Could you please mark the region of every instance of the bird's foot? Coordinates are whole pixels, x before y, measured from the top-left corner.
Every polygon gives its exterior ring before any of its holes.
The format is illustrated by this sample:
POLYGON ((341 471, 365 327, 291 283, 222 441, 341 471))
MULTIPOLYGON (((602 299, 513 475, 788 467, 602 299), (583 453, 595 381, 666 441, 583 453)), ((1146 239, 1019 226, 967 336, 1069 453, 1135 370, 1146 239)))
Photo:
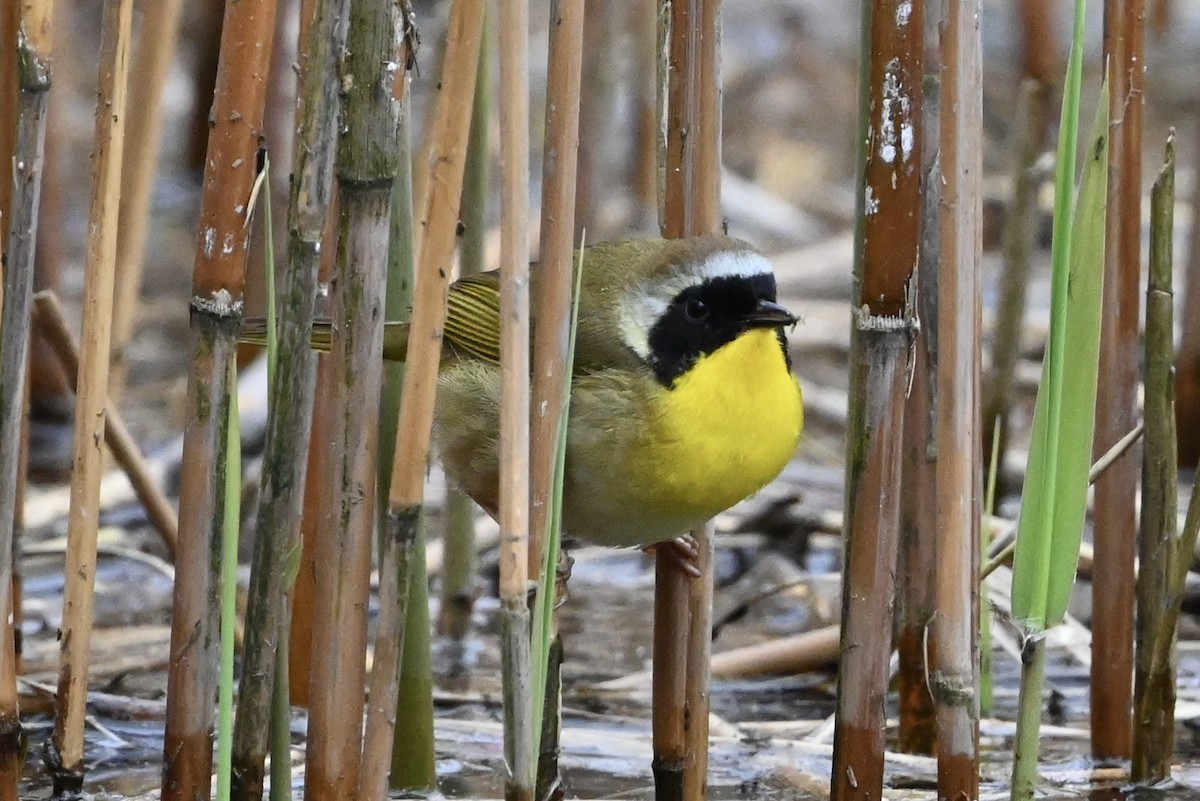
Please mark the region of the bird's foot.
POLYGON ((684 535, 677 538, 658 543, 644 548, 643 552, 655 554, 661 553, 688 576, 695 579, 701 578, 703 574, 698 564, 699 552, 697 543, 691 535, 684 535))

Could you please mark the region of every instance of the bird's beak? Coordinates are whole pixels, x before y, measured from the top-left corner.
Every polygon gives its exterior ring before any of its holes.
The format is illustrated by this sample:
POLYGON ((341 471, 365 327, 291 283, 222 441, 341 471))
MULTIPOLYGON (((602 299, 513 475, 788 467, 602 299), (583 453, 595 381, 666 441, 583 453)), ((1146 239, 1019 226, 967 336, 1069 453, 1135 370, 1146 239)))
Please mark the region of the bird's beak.
POLYGON ((776 302, 765 300, 759 300, 754 309, 745 317, 746 323, 752 327, 777 327, 795 324, 799 319, 786 308, 776 302))

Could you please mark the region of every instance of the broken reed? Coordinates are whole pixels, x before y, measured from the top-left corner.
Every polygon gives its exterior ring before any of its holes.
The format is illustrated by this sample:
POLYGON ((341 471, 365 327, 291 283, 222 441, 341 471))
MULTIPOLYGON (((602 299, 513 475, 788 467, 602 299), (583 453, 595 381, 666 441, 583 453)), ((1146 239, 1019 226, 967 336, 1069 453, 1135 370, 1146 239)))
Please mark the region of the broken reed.
MULTIPOLYGON (((1151 229, 1148 284, 1146 294, 1145 383, 1145 440, 1143 457, 1137 595, 1138 604, 1131 779, 1151 785, 1169 778, 1174 750, 1176 673, 1175 664, 1176 625, 1186 576, 1192 560, 1195 532, 1186 529, 1182 538, 1177 534, 1178 455, 1176 438, 1173 377, 1174 345, 1174 299, 1172 286, 1175 159, 1173 135, 1168 138, 1164 162, 1151 191, 1151 229)), ((1198 505, 1194 495, 1190 506, 1198 505)))
POLYGON ((885 722, 884 700, 888 687, 891 638, 879 636, 880 622, 891 619, 900 523, 902 449, 911 342, 917 326, 910 298, 920 251, 922 214, 921 173, 924 2, 913 0, 911 17, 873 11, 871 4, 864 4, 860 96, 860 177, 856 246, 850 404, 846 441, 846 551, 842 598, 842 638, 833 761, 832 798, 838 801, 879 797, 882 793, 885 722))

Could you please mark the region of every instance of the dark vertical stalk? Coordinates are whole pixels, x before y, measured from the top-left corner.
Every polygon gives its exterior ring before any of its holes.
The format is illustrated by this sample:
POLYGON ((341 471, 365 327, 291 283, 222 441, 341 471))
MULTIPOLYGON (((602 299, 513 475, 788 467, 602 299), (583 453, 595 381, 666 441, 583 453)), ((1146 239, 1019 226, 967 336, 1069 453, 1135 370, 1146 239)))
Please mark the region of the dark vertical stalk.
POLYGON ((397 168, 396 141, 398 105, 394 98, 394 83, 403 66, 395 62, 397 25, 394 5, 386 0, 350 0, 346 45, 338 71, 343 100, 336 168, 340 202, 338 269, 334 299, 334 325, 339 334, 331 348, 332 371, 339 385, 339 409, 330 432, 335 454, 327 476, 332 486, 331 535, 317 543, 318 572, 315 590, 316 607, 325 611, 313 630, 312 694, 310 698, 306 797, 314 800, 352 798, 358 792, 361 757, 369 580, 376 514, 378 423, 383 337, 383 309, 390 228, 391 196, 397 168))
POLYGON ((1177 560, 1191 561, 1191 549, 1182 552, 1177 537, 1177 458, 1174 426, 1172 265, 1173 261, 1174 147, 1172 136, 1168 140, 1165 162, 1151 192, 1151 228, 1145 350, 1145 428, 1137 590, 1138 611, 1131 777, 1136 782, 1152 784, 1169 778, 1174 748, 1176 674, 1174 647, 1180 598, 1174 577, 1177 560))
POLYGON ((937 608, 935 595, 937 554, 936 512, 937 416, 937 334, 940 182, 935 179, 940 141, 940 100, 938 32, 939 14, 924 13, 923 79, 921 97, 921 241, 914 307, 921 324, 913 339, 911 388, 904 416, 902 487, 897 583, 896 646, 898 653, 899 749, 906 752, 932 754, 936 747, 935 709, 927 678, 937 660, 928 631, 937 608))
POLYGON ((832 798, 841 800, 879 798, 883 790, 884 708, 891 648, 890 625, 899 534, 902 449, 909 360, 916 324, 913 291, 921 241, 921 132, 924 35, 924 3, 916 0, 891 10, 864 3, 863 23, 868 30, 864 37, 859 141, 863 143, 856 266, 850 408, 847 432, 846 559, 843 587, 840 675, 834 742, 832 798))
MULTIPOLYGON (((697 543, 699 578, 691 581, 664 550, 657 555, 654 631, 653 714, 656 797, 660 799, 701 799, 707 796, 708 724, 713 564, 712 527, 709 523, 691 532, 697 543)), ((717 232, 720 228, 720 0, 688 0, 660 4, 660 22, 667 25, 665 76, 660 76, 660 86, 665 84, 666 123, 664 160, 665 178, 661 230, 668 239, 717 232)))
POLYGON ((312 413, 316 359, 308 344, 326 217, 331 200, 339 85, 335 59, 344 45, 344 3, 339 0, 317 0, 312 24, 308 26, 301 88, 297 100, 299 124, 294 161, 296 167, 289 206, 288 265, 280 306, 278 363, 274 374, 264 456, 262 496, 259 505, 246 618, 244 651, 233 745, 233 798, 258 799, 262 796, 277 654, 276 645, 286 641, 288 595, 291 591, 287 563, 292 550, 299 547, 299 532, 312 413))
POLYGON ((938 459, 936 486, 939 569, 936 597, 939 611, 930 629, 938 661, 930 677, 937 710, 939 797, 973 799, 978 797, 978 598, 981 455, 979 424, 981 309, 980 173, 982 148, 980 5, 979 1, 946 4, 940 24, 941 93, 940 172, 941 199, 938 328, 938 459))
MULTIPOLYGON (((6 633, 0 640, 0 798, 15 798, 21 759, 21 737, 16 680, 17 656, 9 631, 18 619, 14 589, 14 548, 22 470, 21 460, 30 332, 30 318, 36 239, 44 157, 48 94, 51 84, 51 35, 52 3, 47 0, 0 9, 11 38, 0 37, 0 46, 5 50, 15 42, 17 50, 5 59, 17 69, 1 73, 6 79, 15 79, 16 101, 0 118, 15 125, 3 134, 12 148, 3 154, 12 156, 12 179, 0 191, 5 201, 0 208, 10 214, 0 222, 8 224, 4 234, 3 288, 0 317, 0 622, 6 633)), ((8 86, 0 86, 0 92, 8 96, 8 86)))
POLYGON ((223 498, 227 413, 229 361, 234 358, 241 311, 249 230, 250 197, 255 178, 276 12, 274 0, 246 0, 226 6, 201 205, 191 304, 191 349, 180 497, 180 540, 176 561, 189 567, 177 574, 174 595, 162 796, 168 801, 209 797, 212 771, 212 737, 217 655, 217 585, 224 511, 223 498))
MULTIPOLYGON (((1137 425, 1140 346, 1141 183, 1144 65, 1144 0, 1106 0, 1104 45, 1111 110, 1104 281, 1099 370, 1105 383, 1097 398, 1093 453, 1097 459, 1137 425)), ((1104 623, 1093 627, 1091 677, 1091 726, 1093 755, 1098 758, 1129 758, 1131 745, 1131 702, 1133 663, 1134 562, 1137 538, 1135 513, 1139 467, 1135 447, 1116 461, 1096 482, 1094 495, 1095 549, 1092 583, 1105 590, 1094 595, 1093 619, 1104 623)))

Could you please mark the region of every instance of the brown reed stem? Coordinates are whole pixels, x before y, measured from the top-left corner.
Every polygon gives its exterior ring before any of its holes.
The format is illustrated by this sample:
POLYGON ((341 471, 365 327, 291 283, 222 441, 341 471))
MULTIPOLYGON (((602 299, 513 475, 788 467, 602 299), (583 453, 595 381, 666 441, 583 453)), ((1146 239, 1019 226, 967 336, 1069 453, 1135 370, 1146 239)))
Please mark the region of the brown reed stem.
MULTIPOLYGON (((1140 321, 1142 132, 1144 100, 1144 0, 1106 0, 1104 20, 1104 45, 1111 109, 1104 280, 1099 365, 1099 374, 1105 377, 1103 390, 1098 393, 1093 453, 1097 458, 1136 425, 1138 416, 1140 321)), ((1104 623, 1093 628, 1091 675, 1091 731, 1093 756, 1101 759, 1128 758, 1131 752, 1131 701, 1133 668, 1135 556, 1137 539, 1136 503, 1139 467, 1135 451, 1118 460, 1097 483, 1094 496, 1095 550, 1093 581, 1105 590, 1094 597, 1093 618, 1104 623)))
POLYGON ((101 442, 104 437, 119 198, 132 20, 132 0, 112 0, 104 4, 100 36, 100 63, 93 162, 93 181, 82 319, 83 333, 77 395, 66 566, 57 713, 49 758, 56 796, 80 791, 83 777, 83 734, 86 703, 89 646, 92 626, 100 480, 103 469, 101 442))
MULTIPOLYGON (((550 501, 553 491, 559 426, 566 397, 567 370, 573 277, 573 249, 576 221, 580 105, 585 9, 583 0, 553 0, 551 4, 543 164, 541 221, 538 272, 532 298, 538 322, 533 334, 529 544, 527 551, 529 575, 539 575, 543 559, 544 540, 549 534, 550 501)), ((538 759, 536 796, 546 798, 560 782, 557 761, 561 724, 560 688, 547 673, 538 759)), ((546 636, 556 640, 557 627, 554 619, 546 636)))
POLYGON ((1184 551, 1177 536, 1177 457, 1174 424, 1173 360, 1174 355, 1172 267, 1173 263, 1174 144, 1173 135, 1168 138, 1165 160, 1151 193, 1151 228, 1148 287, 1146 292, 1145 389, 1145 429, 1142 480, 1137 597, 1138 610, 1131 776, 1135 782, 1153 784, 1169 778, 1174 750, 1176 668, 1174 649, 1182 582, 1175 582, 1176 562, 1191 563, 1192 550, 1184 551))
POLYGON ((938 614, 930 628, 939 661, 930 677, 937 710, 939 796, 966 799, 978 798, 978 584, 982 462, 978 420, 981 325, 980 181, 982 144, 980 8, 977 2, 945 5, 940 22, 941 108, 941 171, 932 179, 941 183, 940 242, 937 379, 939 390, 937 428, 939 447, 936 488, 939 567, 937 594, 938 614))
MULTIPOLYGON (((450 262, 454 253, 472 105, 462 100, 473 96, 486 6, 484 0, 457 0, 451 6, 445 62, 429 140, 434 144, 427 166, 426 197, 417 196, 421 229, 413 311, 384 537, 414 540, 412 597, 402 669, 428 664, 429 631, 427 606, 419 610, 425 596, 424 544, 419 529, 442 342, 450 262), (414 622, 423 623, 423 631, 415 631, 414 622)), ((427 676, 404 676, 415 697, 400 700, 406 714, 397 713, 397 734, 393 747, 391 786, 426 789, 436 783, 432 736, 432 689, 427 676)))
MULTIPOLYGON (((142 504, 152 525, 159 532, 170 558, 174 559, 178 536, 178 519, 174 506, 155 482, 137 443, 125 424, 113 401, 109 398, 106 411, 105 442, 118 464, 124 471, 137 498, 142 504)), ((77 376, 79 369, 79 344, 67 321, 65 312, 56 295, 47 289, 33 295, 33 317, 34 327, 52 349, 68 378, 72 391, 77 391, 77 376)))
MULTIPOLYGON (((691 532, 697 543, 702 577, 691 581, 663 549, 657 556, 655 610, 653 691, 654 767, 657 799, 699 799, 705 797, 707 780, 708 694, 712 577, 711 523, 691 532)), ((660 23, 666 26, 667 62, 660 65, 666 87, 665 176, 662 228, 664 236, 673 238, 717 232, 720 225, 720 93, 719 72, 720 6, 718 0, 692 0, 660 4, 660 23)))
POLYGON ((936 658, 927 633, 936 611, 935 593, 937 556, 936 489, 937 440, 936 435, 937 309, 938 305, 937 274, 940 254, 938 224, 940 187, 934 179, 940 142, 940 97, 937 37, 938 15, 925 11, 920 160, 922 179, 921 244, 917 269, 917 291, 913 304, 921 324, 913 339, 911 388, 904 419, 899 553, 898 557, 896 646, 898 653, 899 748, 902 752, 932 754, 936 747, 935 705, 926 679, 936 658))
MULTIPOLYGON (((314 297, 332 191, 339 85, 335 59, 344 46, 344 27, 338 23, 344 12, 343 2, 317 0, 303 51, 301 87, 297 102, 298 128, 293 159, 295 166, 288 216, 287 270, 279 300, 278 350, 264 452, 263 480, 257 518, 245 623, 245 639, 233 741, 233 797, 250 800, 262 798, 277 661, 281 656, 277 646, 287 641, 289 582, 288 562, 297 547, 314 398, 316 358, 309 346, 314 297)), ((269 177, 262 191, 270 191, 269 177)))
POLYGON ((843 588, 840 677, 834 739, 832 798, 838 800, 879 798, 882 794, 886 696, 891 648, 889 633, 899 537, 902 448, 911 340, 917 328, 912 296, 921 243, 921 136, 924 33, 924 2, 913 0, 909 17, 864 6, 864 39, 860 117, 862 170, 855 309, 849 422, 847 438, 846 553, 843 588))
POLYGON ((308 737, 306 798, 314 800, 354 797, 360 780, 369 580, 376 511, 378 405, 381 389, 383 307, 390 229, 391 196, 397 169, 396 140, 398 104, 394 98, 394 83, 401 68, 394 60, 397 51, 395 6, 385 0, 350 0, 346 48, 338 71, 343 99, 336 169, 340 201, 339 261, 334 300, 334 325, 339 334, 332 346, 332 370, 338 384, 339 411, 331 431, 335 449, 329 477, 333 490, 329 534, 317 543, 316 602, 326 612, 315 620, 308 737))
POLYGON ((557 428, 564 402, 566 354, 569 336, 573 268, 572 264, 579 135, 579 119, 584 9, 584 0, 552 0, 551 13, 542 187, 542 205, 537 284, 532 292, 538 323, 533 335, 531 454, 529 573, 537 576, 542 560, 542 539, 546 533, 557 443, 557 428))
MULTIPOLYGON (((376 622, 374 660, 369 680, 367 709, 359 787, 359 799, 386 798, 400 685, 400 658, 406 642, 411 601, 428 602, 412 592, 414 542, 411 537, 398 540, 387 537, 386 504, 380 503, 377 509, 379 552, 379 596, 380 612, 376 622)), ((397 5, 401 35, 396 45, 395 61, 407 72, 393 83, 393 98, 399 106, 396 131, 397 170, 391 200, 385 311, 385 320, 404 320, 409 314, 413 285, 413 224, 411 126, 408 71, 413 68, 417 37, 411 4, 405 0, 397 5)), ((379 412, 379 450, 376 466, 378 484, 382 488, 390 484, 403 378, 403 365, 385 362, 379 412)))
POLYGON ((109 397, 117 403, 124 388, 126 373, 126 351, 131 340, 138 309, 154 179, 163 132, 162 119, 162 93, 175 55, 183 2, 179 0, 161 0, 144 5, 139 32, 139 47, 134 51, 130 97, 131 107, 139 111, 130 120, 122 180, 119 217, 121 224, 118 232, 116 293, 114 301, 109 397))
POLYGON ((223 530, 227 408, 230 391, 228 361, 234 358, 241 311, 249 231, 250 195, 254 184, 276 13, 274 0, 245 0, 226 5, 203 188, 191 304, 191 345, 180 498, 180 538, 176 561, 190 568, 177 574, 174 594, 162 795, 164 801, 182 801, 209 796, 212 770, 212 737, 217 655, 217 587, 221 550, 219 531, 223 530))
POLYGON ((509 770, 504 794, 511 801, 530 801, 534 797, 538 762, 534 747, 529 591, 530 561, 530 424, 530 393, 529 198, 528 180, 529 166, 529 10, 527 0, 502 0, 498 6, 500 61, 501 258, 500 263, 501 366, 502 370, 500 447, 500 590, 502 613, 505 754, 509 770))
POLYGON ((0 315, 0 623, 5 629, 0 644, 0 798, 15 798, 21 759, 21 730, 16 682, 17 657, 12 629, 20 617, 15 594, 14 548, 24 468, 22 464, 30 334, 30 310, 45 142, 48 93, 51 83, 51 37, 52 3, 46 0, 1 9, 10 37, 0 38, 0 48, 16 43, 16 50, 7 61, 16 68, 2 75, 16 84, 16 103, 9 106, 11 115, 0 112, 12 125, 4 154, 12 154, 12 183, 4 182, 2 210, 10 214, 0 222, 5 229, 2 304, 0 315))

